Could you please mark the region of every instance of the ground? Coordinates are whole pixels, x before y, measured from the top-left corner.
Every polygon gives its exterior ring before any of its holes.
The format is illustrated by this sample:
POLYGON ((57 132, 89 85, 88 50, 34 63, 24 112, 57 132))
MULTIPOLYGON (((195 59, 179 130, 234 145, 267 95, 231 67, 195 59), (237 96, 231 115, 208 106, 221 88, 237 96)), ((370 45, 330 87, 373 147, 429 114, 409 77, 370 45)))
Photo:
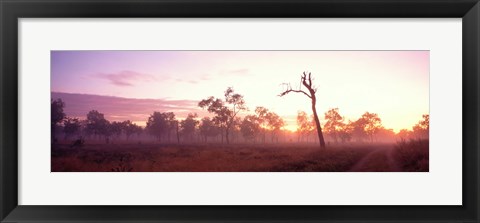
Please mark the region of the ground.
POLYGON ((232 145, 210 144, 171 144, 141 143, 88 143, 82 146, 71 147, 69 143, 65 142, 52 146, 52 172, 107 172, 112 171, 125 172, 129 171, 136 172, 349 172, 374 172, 425 171, 425 169, 409 168, 397 153, 395 144, 330 145, 326 150, 320 150, 316 144, 248 144, 232 145))
POLYGON ((403 171, 401 166, 394 155, 394 146, 386 146, 382 148, 378 148, 373 150, 367 154, 354 165, 349 171, 352 172, 399 172, 403 171))

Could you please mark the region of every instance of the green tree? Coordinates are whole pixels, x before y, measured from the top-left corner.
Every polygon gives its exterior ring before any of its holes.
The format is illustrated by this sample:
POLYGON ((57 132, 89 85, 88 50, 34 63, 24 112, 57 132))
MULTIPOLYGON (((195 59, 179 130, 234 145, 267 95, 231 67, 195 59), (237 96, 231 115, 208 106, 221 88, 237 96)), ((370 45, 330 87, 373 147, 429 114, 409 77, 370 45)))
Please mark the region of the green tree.
POLYGON ((64 109, 65 105, 65 104, 61 99, 51 100, 51 143, 55 143, 57 140, 55 136, 56 134, 56 129, 57 125, 63 121, 65 117, 64 109))
POLYGON ((373 142, 373 141, 375 134, 377 134, 379 130, 383 128, 381 121, 381 120, 378 115, 379 114, 366 112, 362 115, 361 120, 362 118, 364 126, 364 130, 368 137, 369 137, 371 142, 373 142))
POLYGON ((69 138, 74 135, 78 133, 79 133, 81 126, 78 118, 74 118, 66 117, 63 122, 64 127, 63 129, 64 135, 65 133, 65 138, 69 138))
POLYGON ((200 134, 204 137, 204 141, 206 142, 208 141, 208 137, 214 137, 218 135, 221 130, 220 130, 218 126, 215 125, 214 121, 213 121, 208 117, 204 117, 203 119, 202 117, 199 127, 200 134))
POLYGON ((147 121, 146 126, 146 130, 159 141, 161 141, 163 136, 169 131, 169 124, 167 120, 167 116, 166 113, 155 112, 151 115, 150 115, 147 121))
POLYGON ((413 134, 412 131, 411 131, 407 129, 402 129, 395 135, 401 139, 399 140, 405 140, 411 138, 412 134, 413 134))
POLYGON ((172 141, 171 140, 171 133, 175 131, 177 138, 177 142, 178 140, 178 126, 179 124, 175 117, 175 114, 172 112, 168 112, 164 113, 164 114, 167 125, 167 130, 168 142, 172 141))
POLYGON ((338 138, 339 132, 343 126, 343 121, 344 121, 343 117, 339 114, 339 109, 337 108, 332 108, 325 113, 325 119, 326 121, 324 127, 325 132, 332 136, 336 144, 338 142, 338 138))
POLYGON ((99 112, 96 110, 91 110, 87 115, 87 129, 89 133, 94 134, 94 136, 98 136, 103 135, 108 141, 109 131, 109 125, 110 123, 105 119, 104 114, 99 112))
POLYGON ((110 124, 109 129, 110 133, 117 138, 119 138, 124 131, 125 127, 125 123, 124 122, 120 122, 114 121, 110 124))
POLYGON ((267 123, 269 128, 271 132, 271 140, 272 144, 275 138, 278 143, 278 137, 279 133, 281 130, 285 125, 285 123, 283 119, 277 114, 273 112, 268 112, 266 116, 267 123))
POLYGON ((413 126, 413 134, 417 137, 415 138, 424 139, 428 139, 429 137, 429 115, 427 114, 425 114, 421 116, 423 119, 419 121, 416 125, 413 126))
POLYGON ((349 122, 345 124, 345 123, 340 124, 339 127, 338 131, 338 135, 342 142, 343 143, 350 141, 355 128, 354 124, 355 123, 349 120, 349 122))
MULTIPOLYGON (((215 117, 213 118, 214 122, 220 125, 225 132, 225 137, 228 145, 230 141, 229 138, 229 133, 235 122, 235 117, 242 111, 247 110, 243 96, 239 94, 234 92, 233 88, 229 87, 224 93, 224 100, 217 98, 215 98, 212 96, 199 102, 198 106, 202 108, 206 108, 208 112, 215 114, 215 117)), ((223 141, 223 132, 222 134, 222 143, 223 141)))
POLYGON ((263 107, 256 107, 255 112, 257 119, 257 121, 260 127, 259 131, 262 133, 262 142, 265 143, 266 141, 266 135, 268 128, 268 122, 267 117, 269 113, 269 111, 267 108, 263 107))
POLYGON ((260 121, 258 117, 254 115, 246 115, 240 125, 240 130, 244 139, 255 142, 255 140, 257 137, 257 135, 261 132, 261 128, 260 121))
POLYGON ((122 127, 123 125, 123 130, 125 134, 126 138, 127 142, 131 136, 132 135, 142 131, 142 128, 136 124, 131 122, 130 120, 126 120, 125 122, 124 120, 122 127))
POLYGON ((194 134, 199 123, 199 121, 195 119, 199 116, 195 113, 190 113, 185 119, 180 122, 181 132, 185 137, 188 141, 192 141, 193 139, 194 134))
POLYGON ((367 137, 367 133, 365 132, 366 120, 359 118, 359 119, 351 123, 352 129, 352 136, 355 137, 357 142, 363 142, 363 140, 367 137))
POLYGON ((311 122, 309 117, 306 112, 302 111, 298 111, 297 116, 297 133, 299 136, 299 142, 301 137, 302 141, 303 141, 305 137, 309 137, 308 136, 314 129, 314 127, 311 122))

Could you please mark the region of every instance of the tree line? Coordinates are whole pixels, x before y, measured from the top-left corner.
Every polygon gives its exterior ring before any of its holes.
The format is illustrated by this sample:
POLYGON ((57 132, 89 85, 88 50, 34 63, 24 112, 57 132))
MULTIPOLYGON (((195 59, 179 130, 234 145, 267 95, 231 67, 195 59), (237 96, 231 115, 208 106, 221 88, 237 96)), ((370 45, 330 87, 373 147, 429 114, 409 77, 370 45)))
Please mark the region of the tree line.
MULTIPOLYGON (((335 142, 338 142, 339 137, 343 142, 351 140, 353 136, 356 136, 357 141, 363 141, 364 138, 369 138, 372 143, 374 140, 374 136, 380 133, 383 133, 387 136, 391 136, 396 134, 390 129, 385 129, 381 124, 381 120, 377 114, 366 112, 356 121, 345 123, 343 118, 338 113, 338 108, 334 109, 331 109, 325 113, 325 118, 328 122, 322 127, 326 129, 326 134, 332 136, 335 142)), ((297 116, 297 121, 299 137, 306 134, 316 131, 319 141, 319 145, 321 149, 326 149, 326 145, 321 123, 316 109, 317 99, 316 93, 318 88, 313 83, 313 79, 311 73, 304 72, 300 77, 300 84, 297 89, 292 88, 290 83, 283 83, 283 85, 287 87, 278 95, 282 97, 291 93, 299 93, 304 95, 310 99, 311 104, 313 124, 307 121, 306 113, 300 111, 297 116), (307 89, 303 91, 302 87, 307 89)), ((403 141, 406 138, 428 138, 429 132, 429 116, 427 113, 420 122, 413 127, 413 131, 402 129, 400 136, 403 141)))
MULTIPOLYGON (((360 142, 392 141, 401 139, 405 140, 410 139, 429 139, 429 115, 427 114, 422 115, 422 119, 411 128, 413 130, 403 129, 396 133, 392 129, 388 129, 384 127, 378 114, 369 112, 365 112, 361 117, 356 120, 346 120, 346 118, 340 115, 338 108, 331 108, 324 115, 325 124, 322 126, 328 140, 335 143, 360 142)), ((304 141, 316 131, 313 115, 309 118, 306 112, 300 110, 297 114, 297 126, 298 140, 299 142, 304 141)))
POLYGON ((56 99, 51 102, 51 130, 52 144, 59 140, 56 136, 58 134, 57 129, 61 126, 61 131, 64 135, 64 139, 69 139, 76 136, 87 136, 96 139, 103 138, 108 143, 112 137, 113 138, 119 139, 123 134, 128 141, 133 134, 139 136, 143 131, 142 127, 128 120, 120 122, 115 121, 111 122, 105 119, 104 114, 94 110, 89 111, 86 115, 86 119, 80 120, 79 118, 69 117, 64 113, 65 102, 60 99, 56 99))
POLYGON ((178 120, 173 112, 161 112, 155 111, 148 118, 144 128, 128 120, 121 122, 114 121, 112 122, 108 121, 103 114, 96 110, 89 111, 86 115, 86 119, 82 120, 78 118, 67 117, 63 110, 66 105, 61 99, 56 99, 51 102, 51 111, 52 143, 57 141, 58 129, 64 135, 64 139, 69 139, 75 136, 80 136, 95 139, 103 139, 108 143, 113 139, 120 139, 122 135, 128 140, 131 135, 143 136, 147 135, 159 142, 164 143, 196 142, 199 141, 207 143, 209 141, 230 144, 233 139, 237 142, 254 142, 261 141, 265 143, 268 133, 271 142, 278 142, 280 133, 285 124, 284 120, 277 114, 263 107, 257 107, 254 114, 246 116, 242 118, 237 115, 241 112, 248 110, 242 95, 234 92, 233 88, 228 88, 224 93, 224 98, 219 98, 209 97, 199 102, 198 106, 212 113, 213 117, 204 117, 200 119, 196 113, 189 113, 187 117, 182 120, 178 120), (262 137, 259 141, 258 135, 261 133, 262 137))
MULTIPOLYGON (((233 142, 268 143, 278 143, 283 137, 283 142, 294 140, 290 139, 294 134, 284 129, 286 122, 277 114, 264 107, 256 107, 253 114, 249 114, 241 117, 240 113, 249 111, 243 95, 237 93, 230 87, 225 90, 223 99, 211 96, 199 101, 198 106, 208 111, 214 117, 204 117, 200 119, 196 113, 189 113, 187 117, 182 120, 178 120, 173 112, 162 112, 154 111, 148 118, 144 128, 128 120, 120 122, 106 120, 104 115, 96 110, 89 111, 84 120, 67 116, 63 111, 65 104, 61 99, 51 100, 51 122, 52 144, 58 140, 56 136, 59 128, 66 139, 76 136, 98 139, 102 138, 108 143, 113 139, 119 139, 123 136, 128 141, 132 135, 136 135, 138 139, 144 139, 148 136, 161 143, 200 142, 217 142, 229 144, 233 142)), ((423 119, 410 130, 404 129, 397 134, 391 129, 387 129, 382 125, 380 117, 375 113, 366 112, 357 120, 346 120, 339 112, 338 108, 329 109, 324 115, 325 124, 321 125, 316 108, 317 101, 316 96, 317 89, 313 84, 311 73, 304 72, 301 76, 301 84, 298 89, 293 89, 290 84, 286 84, 287 88, 278 96, 284 96, 292 92, 304 94, 310 99, 313 113, 310 117, 303 111, 297 112, 297 127, 296 134, 298 142, 308 142, 311 135, 317 132, 317 137, 313 137, 314 142, 319 142, 321 148, 326 148, 326 140, 336 143, 375 141, 379 138, 392 138, 399 137, 403 139, 414 138, 428 138, 429 124, 429 115, 423 115, 423 119), (306 87, 307 91, 302 90, 301 86, 306 87)))

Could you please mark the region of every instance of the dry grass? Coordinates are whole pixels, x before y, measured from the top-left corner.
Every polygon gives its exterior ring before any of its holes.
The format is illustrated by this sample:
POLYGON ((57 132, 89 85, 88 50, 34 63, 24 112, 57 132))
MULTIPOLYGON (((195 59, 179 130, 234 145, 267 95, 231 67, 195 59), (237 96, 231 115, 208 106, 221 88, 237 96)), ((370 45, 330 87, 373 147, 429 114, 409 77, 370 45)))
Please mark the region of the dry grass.
POLYGON ((410 141, 400 140, 395 147, 395 155, 397 159, 402 164, 402 168, 406 171, 412 171, 429 172, 429 140, 408 140, 410 141))
POLYGON ((145 144, 88 144, 81 148, 70 148, 67 144, 61 144, 52 149, 52 160, 51 167, 53 172, 98 172, 121 171, 148 172, 292 172, 296 171, 309 172, 320 172, 329 171, 340 172, 347 171, 366 154, 372 150, 373 146, 342 146, 338 147, 332 146, 325 151, 320 151, 318 147, 311 145, 294 144, 262 145, 171 145, 145 144))

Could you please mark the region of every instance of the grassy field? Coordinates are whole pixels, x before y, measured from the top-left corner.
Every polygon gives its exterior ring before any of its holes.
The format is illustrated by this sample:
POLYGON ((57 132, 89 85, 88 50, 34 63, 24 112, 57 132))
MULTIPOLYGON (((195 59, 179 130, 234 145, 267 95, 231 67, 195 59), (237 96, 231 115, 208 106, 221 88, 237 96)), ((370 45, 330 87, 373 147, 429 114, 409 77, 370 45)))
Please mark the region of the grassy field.
POLYGON ((428 141, 402 141, 397 143, 385 144, 366 144, 329 146, 327 150, 320 150, 315 144, 256 144, 225 145, 213 144, 194 144, 190 145, 174 144, 116 143, 118 144, 92 143, 78 147, 72 148, 68 142, 57 144, 52 148, 51 167, 53 172, 191 172, 347 172, 383 172, 428 171, 428 141))
MULTIPOLYGON (((364 145, 348 145, 330 146, 326 151, 321 151, 316 145, 298 144, 281 144, 253 145, 249 144, 239 145, 199 144, 191 145, 181 145, 173 144, 167 145, 153 144, 106 144, 102 143, 85 145, 77 148, 70 148, 68 143, 56 145, 52 150, 52 157, 51 168, 53 172, 108 172, 112 171, 125 172, 264 172, 335 172, 356 171, 360 172, 395 171, 388 168, 388 164, 378 153, 386 148, 394 148, 394 144, 364 145)), ((410 169, 406 171, 423 171, 418 169, 410 169)))

